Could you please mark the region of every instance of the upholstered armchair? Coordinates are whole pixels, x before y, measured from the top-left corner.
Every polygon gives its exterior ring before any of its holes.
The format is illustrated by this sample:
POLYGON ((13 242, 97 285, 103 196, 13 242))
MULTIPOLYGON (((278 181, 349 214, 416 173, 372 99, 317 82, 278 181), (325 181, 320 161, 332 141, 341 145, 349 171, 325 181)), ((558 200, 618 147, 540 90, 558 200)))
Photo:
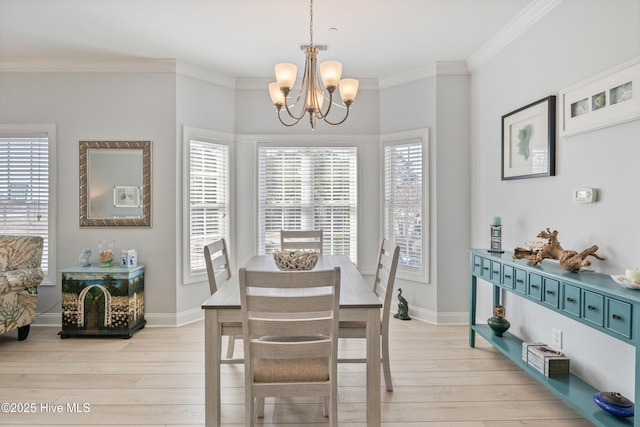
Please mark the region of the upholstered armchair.
POLYGON ((14 236, 0 235, 0 335, 18 328, 18 340, 24 340, 28 336, 30 325, 35 318, 36 313, 38 285, 43 281, 44 275, 41 265, 43 250, 43 238, 38 236, 14 236))

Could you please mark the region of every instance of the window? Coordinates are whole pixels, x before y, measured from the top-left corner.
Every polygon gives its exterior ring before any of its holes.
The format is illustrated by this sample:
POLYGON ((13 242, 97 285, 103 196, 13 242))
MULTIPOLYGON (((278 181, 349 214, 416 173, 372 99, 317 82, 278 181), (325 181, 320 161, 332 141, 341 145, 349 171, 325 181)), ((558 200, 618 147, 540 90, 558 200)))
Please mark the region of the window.
POLYGON ((355 147, 345 146, 307 147, 265 145, 259 145, 258 189, 259 207, 259 254, 271 254, 280 248, 280 229, 302 230, 311 229, 322 229, 324 242, 323 253, 346 255, 356 263, 357 231, 357 151, 355 147))
POLYGON ((42 268, 47 277, 42 284, 52 284, 49 267, 55 264, 51 248, 55 247, 54 231, 51 225, 55 223, 51 214, 55 209, 51 192, 54 187, 51 172, 55 166, 55 160, 50 153, 54 153, 55 133, 55 126, 22 126, 0 125, 0 234, 31 235, 43 236, 44 242, 42 268))
POLYGON ((204 245, 220 238, 226 238, 229 242, 230 228, 230 214, 229 210, 230 182, 229 176, 230 154, 230 145, 228 141, 216 139, 212 132, 203 131, 190 128, 185 128, 187 142, 188 162, 188 188, 184 191, 188 199, 186 203, 189 211, 185 214, 188 219, 188 232, 184 233, 188 241, 184 246, 188 249, 185 282, 202 281, 201 275, 206 274, 206 269, 203 251, 204 245))
POLYGON ((384 180, 383 186, 384 196, 384 211, 383 216, 385 237, 394 242, 400 247, 400 253, 398 271, 399 277, 412 280, 426 281, 428 277, 426 250, 427 235, 429 227, 426 217, 426 171, 425 148, 427 135, 425 130, 421 136, 415 132, 392 135, 384 138, 383 144, 384 152, 384 180))

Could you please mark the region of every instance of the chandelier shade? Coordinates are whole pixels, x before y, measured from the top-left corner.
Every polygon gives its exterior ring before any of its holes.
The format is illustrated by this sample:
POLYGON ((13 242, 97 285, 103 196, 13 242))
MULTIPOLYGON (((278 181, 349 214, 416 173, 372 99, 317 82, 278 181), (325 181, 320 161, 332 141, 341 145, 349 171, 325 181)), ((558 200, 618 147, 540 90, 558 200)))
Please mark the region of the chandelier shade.
POLYGON ((269 91, 272 102, 276 108, 279 121, 284 125, 289 127, 294 126, 304 117, 308 114, 310 126, 315 130, 317 121, 319 119, 331 125, 338 125, 345 122, 349 114, 351 105, 354 101, 358 90, 358 80, 351 78, 341 79, 342 73, 342 66, 340 62, 331 60, 322 62, 318 68, 317 63, 318 48, 313 44, 313 0, 310 0, 310 44, 304 47, 305 57, 305 66, 299 91, 296 99, 296 103, 302 99, 303 103, 298 114, 293 113, 291 108, 295 106, 289 104, 288 97, 296 82, 297 68, 295 64, 287 63, 280 63, 275 66, 276 82, 269 83, 269 91), (335 122, 327 119, 334 103, 334 94, 337 88, 343 104, 346 108, 346 113, 342 119, 335 122), (285 110, 289 123, 283 119, 285 110), (327 108, 323 110, 325 99, 327 100, 327 108))

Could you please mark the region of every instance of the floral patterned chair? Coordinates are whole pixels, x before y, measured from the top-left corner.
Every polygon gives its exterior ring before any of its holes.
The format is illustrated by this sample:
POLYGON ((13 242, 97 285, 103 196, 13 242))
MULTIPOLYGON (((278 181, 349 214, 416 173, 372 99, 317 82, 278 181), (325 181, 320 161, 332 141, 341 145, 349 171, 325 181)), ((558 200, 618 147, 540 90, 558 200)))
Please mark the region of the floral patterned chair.
POLYGON ((0 335, 18 328, 18 340, 24 340, 28 336, 30 325, 35 318, 36 313, 38 286, 44 278, 41 262, 43 253, 43 238, 38 236, 14 236, 0 235, 0 335))

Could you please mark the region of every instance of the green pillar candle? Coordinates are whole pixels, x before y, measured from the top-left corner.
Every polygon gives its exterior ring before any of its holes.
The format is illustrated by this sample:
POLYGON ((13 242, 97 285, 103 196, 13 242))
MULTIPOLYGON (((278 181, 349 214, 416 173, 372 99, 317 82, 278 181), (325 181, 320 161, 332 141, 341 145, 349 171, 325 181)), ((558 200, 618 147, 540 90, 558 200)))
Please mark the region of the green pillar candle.
POLYGON ((501 217, 497 216, 494 216, 492 220, 492 224, 490 225, 498 226, 502 225, 501 222, 501 217))

